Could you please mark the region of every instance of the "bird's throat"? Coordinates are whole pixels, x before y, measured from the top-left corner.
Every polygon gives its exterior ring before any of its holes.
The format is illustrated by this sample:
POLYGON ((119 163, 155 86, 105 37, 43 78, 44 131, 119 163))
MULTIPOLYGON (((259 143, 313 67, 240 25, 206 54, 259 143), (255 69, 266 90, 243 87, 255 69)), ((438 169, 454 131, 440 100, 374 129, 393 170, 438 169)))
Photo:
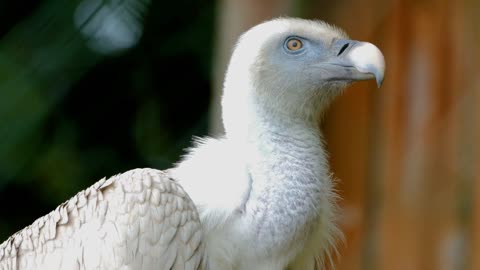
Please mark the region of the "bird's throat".
POLYGON ((280 246, 287 247, 306 240, 310 231, 312 231, 325 211, 330 209, 332 188, 326 154, 321 142, 321 134, 317 126, 295 119, 277 119, 273 122, 270 118, 268 122, 261 122, 253 125, 257 128, 249 130, 249 137, 256 138, 249 141, 247 165, 251 178, 251 189, 248 200, 245 205, 245 217, 255 224, 256 236, 260 244, 266 244, 270 247, 280 246))

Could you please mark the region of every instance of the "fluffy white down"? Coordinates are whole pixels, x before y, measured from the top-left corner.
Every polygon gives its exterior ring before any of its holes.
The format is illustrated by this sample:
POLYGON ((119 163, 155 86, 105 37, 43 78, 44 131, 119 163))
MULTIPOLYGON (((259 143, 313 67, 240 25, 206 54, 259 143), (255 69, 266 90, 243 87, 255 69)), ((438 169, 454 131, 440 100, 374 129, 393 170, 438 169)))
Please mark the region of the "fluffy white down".
MULTIPOLYGON (((229 269, 245 270, 250 269, 321 269, 325 263, 331 263, 330 252, 336 252, 334 244, 341 235, 335 225, 335 198, 332 181, 329 175, 324 151, 320 151, 314 154, 318 148, 314 147, 307 155, 311 155, 309 164, 315 167, 318 177, 309 177, 318 181, 292 181, 291 177, 312 174, 313 170, 302 171, 294 161, 305 157, 296 157, 295 149, 286 150, 292 157, 287 157, 281 153, 267 162, 257 155, 247 162, 245 158, 252 148, 225 140, 206 139, 199 142, 179 165, 170 171, 171 176, 178 180, 190 196, 197 207, 204 230, 208 268, 212 270, 229 269), (291 167, 283 166, 284 171, 271 170, 266 176, 286 180, 277 183, 258 178, 258 183, 252 183, 252 175, 263 174, 262 170, 268 170, 278 162, 290 158, 292 162, 291 167), (260 194, 253 194, 252 186, 261 192, 268 190, 268 200, 260 194), (273 207, 269 215, 258 215, 268 207, 273 207), (317 197, 306 199, 304 196, 312 191, 317 197), (300 197, 291 199, 291 195, 300 197), (247 165, 254 163, 258 166, 247 165)), ((274 147, 261 151, 278 151, 274 147)))

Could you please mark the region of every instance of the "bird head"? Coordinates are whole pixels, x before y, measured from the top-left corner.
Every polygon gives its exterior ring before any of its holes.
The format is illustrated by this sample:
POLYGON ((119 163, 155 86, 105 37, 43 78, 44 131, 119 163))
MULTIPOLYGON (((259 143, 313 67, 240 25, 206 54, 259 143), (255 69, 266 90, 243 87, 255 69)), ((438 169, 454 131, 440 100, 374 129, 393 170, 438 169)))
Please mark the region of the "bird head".
POLYGON ((225 79, 223 103, 224 115, 224 123, 228 133, 230 118, 234 118, 238 127, 238 117, 230 117, 229 114, 241 114, 246 115, 250 113, 241 108, 244 102, 249 103, 250 107, 283 116, 289 116, 313 119, 327 107, 331 100, 341 92, 349 83, 359 80, 375 79, 379 87, 383 80, 385 64, 383 55, 377 47, 370 43, 350 40, 343 31, 324 22, 289 18, 281 18, 265 22, 250 29, 241 36, 232 55, 225 79))

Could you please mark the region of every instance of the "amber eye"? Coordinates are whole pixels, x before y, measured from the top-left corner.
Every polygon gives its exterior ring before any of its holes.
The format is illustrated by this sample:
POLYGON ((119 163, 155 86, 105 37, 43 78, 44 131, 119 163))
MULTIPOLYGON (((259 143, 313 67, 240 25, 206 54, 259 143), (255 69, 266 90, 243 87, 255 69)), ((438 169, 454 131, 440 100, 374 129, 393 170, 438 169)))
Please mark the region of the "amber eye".
POLYGON ((288 49, 288 50, 292 51, 296 51, 300 50, 303 46, 301 40, 294 38, 292 38, 288 40, 286 45, 288 49))

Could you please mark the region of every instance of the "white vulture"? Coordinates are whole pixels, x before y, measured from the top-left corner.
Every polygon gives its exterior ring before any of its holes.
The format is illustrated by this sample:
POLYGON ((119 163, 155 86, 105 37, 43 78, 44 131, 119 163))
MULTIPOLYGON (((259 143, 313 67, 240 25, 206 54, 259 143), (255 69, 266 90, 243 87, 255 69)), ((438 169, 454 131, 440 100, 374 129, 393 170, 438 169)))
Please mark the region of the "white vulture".
POLYGON ((323 269, 335 247, 335 241, 340 234, 335 224, 336 211, 335 194, 318 121, 330 102, 352 81, 375 79, 380 86, 384 73, 384 58, 378 48, 369 43, 349 40, 344 32, 324 22, 290 18, 281 18, 265 22, 252 28, 241 36, 235 48, 225 77, 222 104, 225 135, 218 139, 209 138, 196 140, 196 144, 174 168, 164 171, 152 169, 136 169, 100 181, 59 206, 52 212, 12 236, 0 245, 0 269, 135 269, 290 270, 323 269))

